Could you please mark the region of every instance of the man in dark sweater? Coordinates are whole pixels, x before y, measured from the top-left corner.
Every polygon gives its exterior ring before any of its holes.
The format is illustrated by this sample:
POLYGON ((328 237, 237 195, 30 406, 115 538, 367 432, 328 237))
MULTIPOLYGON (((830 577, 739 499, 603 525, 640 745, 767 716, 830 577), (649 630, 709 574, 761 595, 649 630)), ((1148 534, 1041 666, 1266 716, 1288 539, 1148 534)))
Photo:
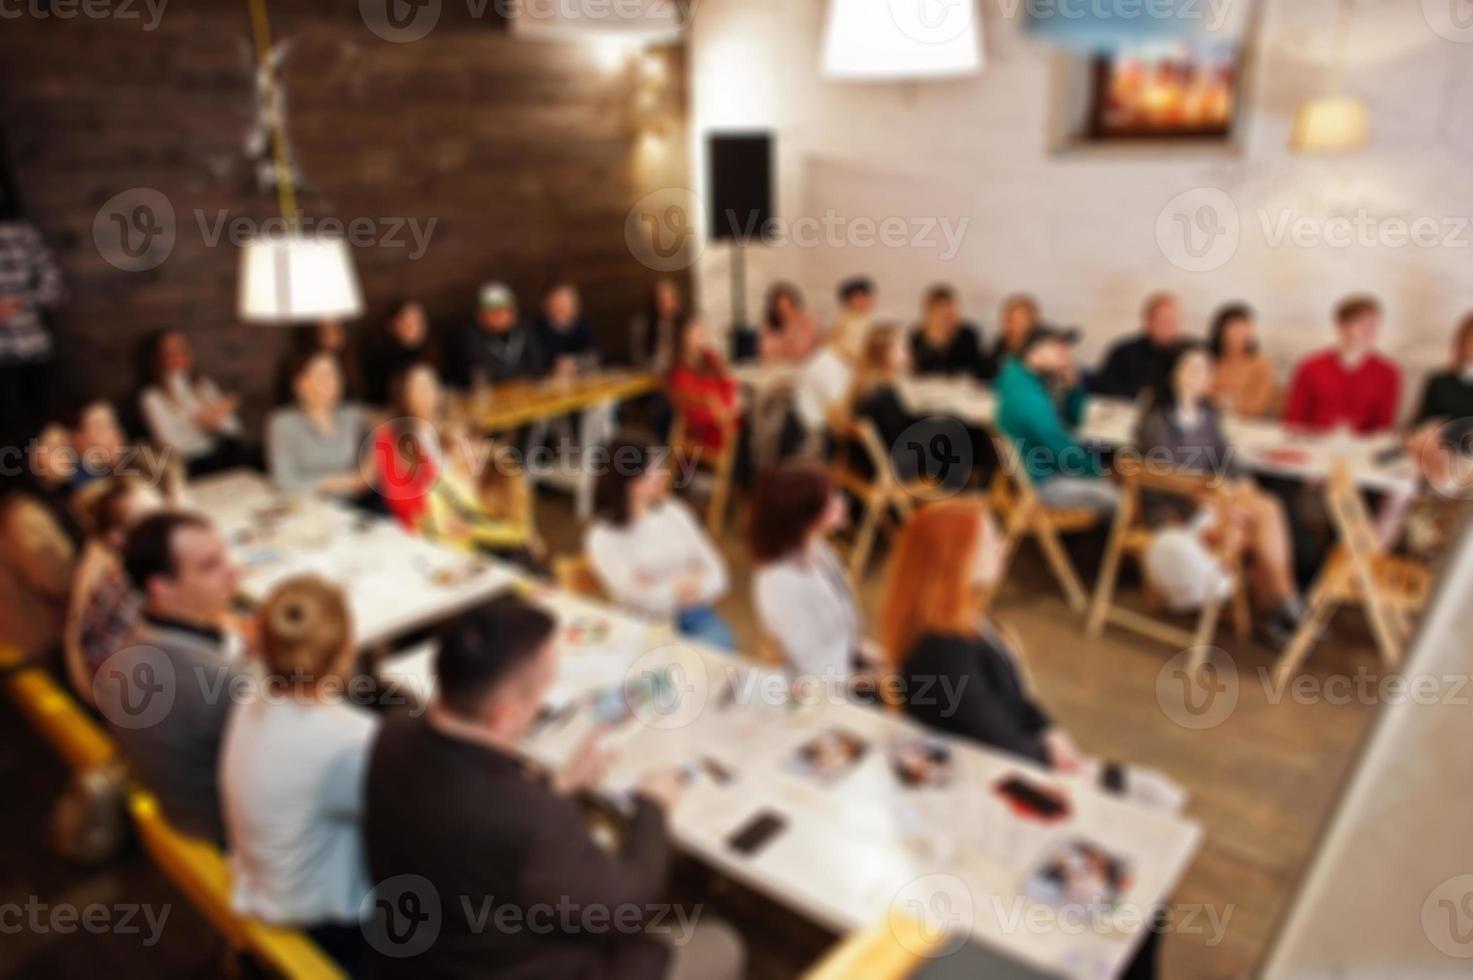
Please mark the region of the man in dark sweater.
POLYGON ((539 340, 534 331, 519 319, 516 298, 508 286, 494 281, 481 288, 476 318, 466 329, 461 340, 458 363, 450 365, 452 380, 466 389, 479 383, 494 384, 510 380, 540 377, 545 371, 547 361, 539 340))
POLYGON ((1179 303, 1175 296, 1157 292, 1146 299, 1142 310, 1143 331, 1140 335, 1120 341, 1111 348, 1102 367, 1092 379, 1090 387, 1096 394, 1132 399, 1137 398, 1143 390, 1150 390, 1162 380, 1174 361, 1183 341, 1179 303))
POLYGON ((538 321, 538 338, 552 371, 561 375, 569 375, 581 370, 590 370, 596 367, 601 359, 601 353, 593 332, 581 310, 581 300, 577 288, 569 282, 556 282, 545 292, 542 313, 538 321))
POLYGON ((670 850, 665 834, 665 813, 678 796, 682 777, 668 770, 650 775, 636 792, 621 846, 611 852, 596 845, 574 796, 599 781, 607 759, 591 741, 559 776, 544 779, 521 760, 516 747, 532 726, 557 672, 553 618, 518 598, 505 597, 471 609, 441 630, 436 664, 438 695, 425 717, 393 721, 384 727, 370 755, 366 791, 365 847, 374 888, 365 933, 374 952, 370 974, 381 977, 632 978, 713 976, 734 978, 740 971, 740 944, 727 929, 703 922, 672 948, 654 936, 653 914, 662 907, 670 850))

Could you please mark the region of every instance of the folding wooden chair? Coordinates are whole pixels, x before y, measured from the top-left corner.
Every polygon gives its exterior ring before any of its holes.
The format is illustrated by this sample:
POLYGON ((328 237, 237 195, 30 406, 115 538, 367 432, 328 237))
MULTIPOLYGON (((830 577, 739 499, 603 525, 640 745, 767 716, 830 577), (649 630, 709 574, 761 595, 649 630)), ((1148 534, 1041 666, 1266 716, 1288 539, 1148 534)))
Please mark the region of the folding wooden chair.
POLYGON ((835 488, 855 498, 860 503, 861 515, 848 549, 848 570, 856 578, 862 577, 882 525, 892 533, 902 527, 917 505, 925 502, 935 487, 922 479, 903 484, 895 477, 888 452, 873 425, 869 421, 835 413, 827 423, 838 447, 831 462, 830 478, 835 488))
POLYGON ((994 433, 992 437, 1000 463, 989 495, 994 509, 1002 520, 1005 537, 1005 566, 1010 563, 1017 547, 1024 536, 1031 535, 1037 543, 1073 611, 1083 614, 1088 604, 1085 590, 1061 540, 1059 535, 1085 532, 1097 526, 1100 519, 1098 513, 1085 509, 1050 508, 1042 501, 1013 443, 1005 436, 994 433))
POLYGON ((1322 570, 1310 594, 1306 617, 1276 665, 1276 681, 1281 684, 1291 679, 1339 605, 1355 603, 1365 607, 1380 654, 1388 668, 1399 665, 1411 636, 1412 618, 1423 609, 1431 592, 1433 573, 1425 563, 1410 557, 1388 554, 1377 533, 1344 459, 1334 465, 1326 493, 1329 512, 1341 539, 1322 570))
POLYGON ((689 437, 687 414, 690 406, 676 403, 676 412, 670 432, 669 444, 672 452, 694 460, 698 468, 708 470, 712 475, 712 484, 707 504, 706 524, 709 533, 714 537, 718 536, 723 528, 733 480, 734 467, 739 446, 739 418, 733 413, 715 413, 724 420, 721 425, 722 438, 720 451, 715 453, 689 437))
MULTIPOLYGON (((1208 645, 1216 634, 1224 599, 1210 599, 1199 610, 1195 627, 1189 631, 1173 623, 1114 604, 1114 595, 1122 559, 1128 555, 1140 561, 1152 542, 1155 531, 1141 523, 1143 492, 1151 492, 1189 499, 1208 505, 1226 506, 1218 477, 1178 472, 1166 473, 1133 472, 1124 477, 1120 506, 1116 513, 1087 622, 1087 635, 1099 638, 1108 622, 1174 646, 1195 651, 1193 668, 1204 663, 1208 645)), ((1241 569, 1241 543, 1230 539, 1221 544, 1217 556, 1223 568, 1233 581, 1233 609, 1235 629, 1241 639, 1251 635, 1251 606, 1241 569)), ((1146 582, 1147 599, 1154 604, 1152 583, 1146 582)))

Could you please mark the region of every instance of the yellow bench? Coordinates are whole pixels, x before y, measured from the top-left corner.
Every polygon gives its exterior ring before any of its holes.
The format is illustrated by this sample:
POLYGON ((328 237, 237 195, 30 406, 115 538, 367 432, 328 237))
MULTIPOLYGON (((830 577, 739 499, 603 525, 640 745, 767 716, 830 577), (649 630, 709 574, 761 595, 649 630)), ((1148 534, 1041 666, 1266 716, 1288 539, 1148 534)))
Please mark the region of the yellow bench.
POLYGON ((111 762, 117 755, 116 745, 96 722, 42 668, 25 665, 13 647, 0 647, 0 671, 4 671, 5 689, 21 710, 76 772, 87 772, 111 762))

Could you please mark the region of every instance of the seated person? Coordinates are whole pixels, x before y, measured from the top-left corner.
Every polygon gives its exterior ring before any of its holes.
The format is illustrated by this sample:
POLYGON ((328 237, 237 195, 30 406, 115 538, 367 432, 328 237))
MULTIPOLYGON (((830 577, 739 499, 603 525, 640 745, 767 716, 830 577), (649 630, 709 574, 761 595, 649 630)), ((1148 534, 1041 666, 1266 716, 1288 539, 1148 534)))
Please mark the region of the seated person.
POLYGON ((1102 367, 1092 380, 1091 387, 1096 394, 1132 399, 1149 392, 1161 381, 1183 340, 1180 307, 1176 297, 1166 293, 1156 293, 1148 297, 1142 308, 1143 330, 1141 334, 1118 342, 1111 348, 1102 367))
POLYGON ((1075 335, 1040 326, 1033 330, 1019 355, 1006 360, 996 381, 998 429, 1014 444, 1019 459, 1045 505, 1055 508, 1085 508, 1105 515, 1113 511, 1119 502, 1119 489, 1103 478, 1099 460, 1082 445, 1074 433, 1085 417, 1087 398, 1069 349, 1075 335))
POLYGON ((112 404, 104 399, 91 399, 75 407, 65 420, 70 432, 76 463, 72 486, 74 490, 83 488, 97 480, 110 476, 123 461, 127 440, 112 404))
POLYGON ((302 929, 350 974, 358 968, 364 939, 358 925, 361 907, 370 890, 361 835, 367 755, 379 727, 375 715, 351 705, 344 696, 356 662, 351 617, 346 599, 337 587, 315 576, 296 576, 279 583, 258 609, 256 622, 264 674, 262 695, 245 700, 231 713, 224 732, 219 775, 231 866, 234 911, 269 923, 302 929))
POLYGON ((920 475, 921 461, 911 452, 896 453, 896 448, 903 434, 921 419, 906 408, 899 391, 899 383, 910 366, 910 353, 901 330, 889 325, 876 328, 870 335, 857 375, 852 396, 852 413, 855 419, 871 422, 888 457, 894 478, 902 483, 913 481, 920 475))
POLYGON ((1383 317, 1379 301, 1362 295, 1342 300, 1334 313, 1339 337, 1337 346, 1306 357, 1296 369, 1290 386, 1283 420, 1289 426, 1315 432, 1326 432, 1342 428, 1361 435, 1387 431, 1394 425, 1400 397, 1401 371, 1393 362, 1375 352, 1375 340, 1383 317))
POLYGON ((359 357, 351 340, 348 327, 338 318, 326 318, 294 331, 292 346, 282 368, 277 400, 288 401, 293 397, 292 372, 298 363, 315 353, 326 353, 336 359, 342 372, 344 390, 349 400, 358 401, 365 390, 365 384, 359 372, 359 357))
POLYGON ((685 304, 679 284, 672 278, 661 278, 652 285, 646 310, 631 322, 630 341, 630 361, 639 368, 652 374, 663 376, 669 372, 676 355, 676 334, 685 317, 685 304))
POLYGON ((384 498, 389 511, 407 531, 416 532, 427 509, 430 492, 441 473, 442 447, 439 432, 443 411, 443 398, 439 379, 433 367, 417 361, 404 369, 391 383, 391 421, 377 428, 372 449, 375 473, 374 490, 384 498))
POLYGON ((719 455, 723 449, 727 425, 740 420, 741 408, 740 387, 727 369, 725 360, 713 341, 702 317, 694 313, 683 318, 676 335, 676 357, 667 379, 667 391, 671 404, 684 415, 686 437, 708 452, 719 455))
POLYGON ((360 406, 343 402, 343 377, 337 357, 324 352, 309 353, 290 371, 295 405, 274 411, 267 422, 266 455, 271 477, 280 489, 289 492, 309 491, 335 497, 357 497, 367 490, 359 468, 359 452, 365 433, 365 420, 360 406))
POLYGON ((669 476, 642 446, 623 442, 610 450, 610 463, 598 479, 595 491, 595 516, 585 536, 585 554, 602 587, 617 603, 648 617, 673 620, 681 634, 725 650, 735 649, 730 629, 712 606, 730 588, 726 563, 688 507, 669 493, 669 476))
POLYGON ((93 684, 98 669, 108 657, 125 647, 139 625, 143 599, 122 568, 121 553, 128 534, 141 520, 159 510, 165 504, 161 496, 147 485, 127 478, 112 478, 92 500, 89 508, 91 532, 73 575, 63 642, 68 678, 75 695, 86 705, 94 704, 93 684))
POLYGON ((1001 305, 998 327, 998 335, 991 350, 986 353, 983 367, 986 380, 993 380, 1001 370, 1006 359, 1019 353, 1033 329, 1040 321, 1039 308, 1035 299, 1027 294, 1018 293, 1006 297, 1001 305))
POLYGON ((516 453, 510 447, 473 435, 464 426, 452 423, 445 429, 443 467, 429 495, 429 505, 419 524, 423 534, 452 546, 493 556, 542 575, 545 547, 536 528, 534 495, 516 453))
POLYGON ((494 385, 509 381, 541 377, 546 371, 547 361, 536 333, 519 319, 516 297, 506 285, 493 281, 480 289, 476 319, 463 331, 461 342, 460 372, 454 378, 462 388, 473 389, 481 385, 494 385))
POLYGON ((863 646, 864 614, 847 571, 827 539, 846 522, 846 504, 819 463, 791 459, 765 474, 757 484, 752 505, 749 546, 755 569, 752 586, 755 609, 762 632, 775 643, 791 673, 825 682, 847 683, 864 659, 863 646))
POLYGON ((439 350, 423 307, 418 301, 408 301, 399 306, 385 324, 382 332, 367 348, 364 354, 365 401, 371 406, 388 405, 392 396, 391 386, 394 379, 411 364, 423 362, 441 369, 439 350))
POLYGON ((981 378, 985 373, 980 334, 975 325, 962 319, 955 291, 950 285, 938 284, 929 289, 924 299, 922 320, 912 333, 910 340, 910 357, 917 375, 943 375, 981 378))
MULTIPOLYGON (((538 718, 558 672, 555 618, 518 598, 505 597, 465 611, 439 630, 435 698, 425 715, 387 721, 371 750, 366 783, 365 841, 371 882, 417 881, 442 899, 434 940, 426 945, 418 928, 402 933, 403 921, 365 923, 379 938, 371 955, 371 974, 385 978, 501 976, 736 980, 742 971, 742 945, 730 929, 704 918, 686 943, 673 949, 646 932, 648 918, 640 916, 637 930, 568 928, 588 911, 648 910, 665 901, 671 850, 665 832, 666 814, 676 804, 684 780, 675 770, 650 771, 631 794, 631 813, 614 848, 596 843, 575 795, 597 788, 609 759, 594 737, 584 742, 566 768, 551 775, 528 766, 518 749, 538 718), (547 928, 492 929, 468 911, 490 906, 501 908, 566 910, 546 917, 547 928)), ((392 900, 380 900, 376 912, 392 907, 392 900)))
POLYGON ((15 647, 27 663, 54 667, 57 646, 62 637, 71 580, 83 534, 70 505, 76 460, 66 428, 55 424, 46 427, 30 444, 26 472, 0 485, 0 636, 15 647))
POLYGON ((188 475, 198 476, 242 465, 244 458, 238 396, 222 394, 213 382, 197 373, 190 343, 182 331, 166 330, 154 335, 150 342, 148 357, 149 383, 140 394, 140 410, 154 443, 181 454, 188 475))
POLYGON ((581 309, 581 301, 577 288, 570 282, 553 283, 544 294, 541 317, 538 322, 538 335, 542 350, 553 373, 560 376, 567 376, 596 368, 601 360, 601 353, 596 338, 581 309))
MULTIPOLYGON (((1101 785, 1143 804, 1168 811, 1179 811, 1186 799, 1180 788, 1159 773, 1100 762, 1084 755, 1031 692, 1014 644, 994 626, 982 605, 998 584, 1006 557, 1006 542, 983 497, 955 497, 917 510, 900 535, 880 612, 883 643, 904 713, 930 728, 974 741, 1062 774, 1101 785)), ((1130 976, 1155 975, 1131 970, 1130 976)))
POLYGON ((247 680, 238 664, 241 640, 227 630, 227 615, 240 578, 221 536, 205 518, 167 511, 147 517, 128 534, 122 561, 131 582, 144 596, 142 621, 130 644, 101 664, 94 682, 95 700, 134 775, 156 795, 170 824, 184 833, 223 845, 224 833, 217 779, 220 745, 233 702, 226 692, 247 680))
POLYGON ((836 412, 847 413, 853 384, 854 360, 833 338, 829 339, 803 363, 795 383, 792 399, 793 413, 806 435, 807 445, 811 452, 816 452, 836 412))
POLYGON ((867 335, 873 324, 876 299, 875 281, 865 276, 857 276, 842 280, 837 289, 839 312, 829 330, 830 337, 853 358, 858 358, 867 335))
POLYGON ((819 344, 820 337, 816 318, 805 308, 803 294, 790 282, 778 281, 770 287, 766 298, 762 333, 759 343, 759 358, 765 363, 800 363, 807 359, 819 344))
POLYGON ((1415 429, 1446 427, 1448 436, 1458 439, 1473 431, 1473 313, 1463 319, 1454 337, 1450 362, 1447 368, 1430 375, 1426 381, 1412 423, 1415 429))
MULTIPOLYGON (((1220 549, 1244 553, 1253 596, 1263 613, 1258 621, 1268 639, 1278 648, 1286 647, 1303 617, 1304 608, 1295 584, 1293 543, 1286 515, 1279 500, 1243 480, 1237 480, 1219 508, 1201 506, 1178 495, 1150 494, 1142 501, 1145 521, 1161 532, 1146 554, 1147 571, 1175 609, 1195 608, 1212 599, 1226 600, 1232 594, 1232 582, 1217 560, 1220 549)), ((1196 344, 1184 345, 1140 426, 1139 443, 1144 465, 1165 464, 1178 471, 1234 478, 1231 451, 1210 396, 1213 387, 1212 362, 1206 349, 1196 344)))
POLYGON ((1219 309, 1214 317, 1210 333, 1210 349, 1214 364, 1214 398, 1219 408, 1232 415, 1261 418, 1270 414, 1276 404, 1278 393, 1273 367, 1267 356, 1259 348, 1253 311, 1244 304, 1230 304, 1219 309))

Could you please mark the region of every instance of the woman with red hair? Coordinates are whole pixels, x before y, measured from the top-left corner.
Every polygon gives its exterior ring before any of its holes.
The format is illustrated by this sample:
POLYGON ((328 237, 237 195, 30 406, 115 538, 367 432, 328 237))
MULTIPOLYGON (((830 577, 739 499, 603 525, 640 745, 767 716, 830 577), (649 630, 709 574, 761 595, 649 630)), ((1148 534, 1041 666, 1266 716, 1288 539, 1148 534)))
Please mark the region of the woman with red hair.
POLYGON ((891 566, 881 616, 881 635, 887 659, 907 714, 930 727, 966 737, 1065 773, 1080 771, 1086 763, 1068 735, 1056 727, 1028 689, 1013 650, 985 616, 982 596, 998 583, 1006 545, 985 502, 976 497, 962 497, 928 506, 912 516, 901 536, 891 566))

